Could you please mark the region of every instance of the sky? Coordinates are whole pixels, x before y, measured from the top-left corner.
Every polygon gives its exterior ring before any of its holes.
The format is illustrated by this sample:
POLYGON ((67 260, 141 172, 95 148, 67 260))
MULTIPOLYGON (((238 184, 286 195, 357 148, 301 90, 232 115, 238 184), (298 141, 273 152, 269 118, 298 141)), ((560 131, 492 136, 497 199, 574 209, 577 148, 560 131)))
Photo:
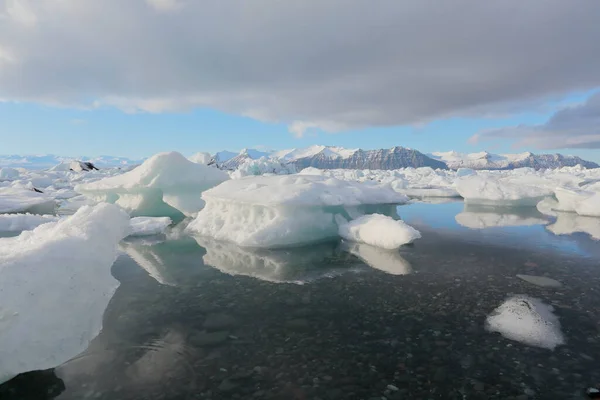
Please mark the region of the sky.
POLYGON ((600 2, 589 0, 545 0, 489 2, 474 0, 385 2, 376 7, 368 0, 306 0, 301 2, 222 0, 104 0, 100 2, 73 0, 0 0, 0 154, 112 155, 138 158, 173 149, 188 154, 200 151, 297 148, 317 144, 368 149, 404 146, 426 152, 447 151, 476 152, 485 150, 496 153, 521 152, 572 154, 600 162, 600 25, 600 2))

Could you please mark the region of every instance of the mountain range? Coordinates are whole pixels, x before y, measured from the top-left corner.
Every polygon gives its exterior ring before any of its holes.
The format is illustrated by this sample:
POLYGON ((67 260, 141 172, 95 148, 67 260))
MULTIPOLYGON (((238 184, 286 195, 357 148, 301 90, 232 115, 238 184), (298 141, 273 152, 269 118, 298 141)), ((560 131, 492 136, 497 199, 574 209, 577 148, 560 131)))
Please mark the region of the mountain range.
MULTIPOLYGON (((262 151, 254 149, 244 149, 240 152, 222 151, 213 155, 214 160, 221 169, 234 170, 246 161, 263 157, 277 160, 283 164, 294 163, 298 170, 308 167, 323 169, 396 169, 410 167, 430 167, 436 169, 454 169, 463 168, 499 170, 527 167, 538 169, 580 165, 586 168, 600 168, 597 163, 584 160, 579 157, 556 154, 534 154, 529 152, 514 154, 493 154, 486 152, 473 153, 443 152, 425 154, 415 150, 398 146, 390 149, 365 150, 361 149, 349 149, 332 146, 315 145, 305 148, 276 151, 262 151)), ((128 167, 142 163, 143 159, 138 160, 111 156, 87 157, 66 157, 51 155, 40 155, 26 156, 10 155, 4 156, 0 155, 0 166, 22 167, 33 169, 50 168, 62 162, 73 160, 90 161, 99 168, 114 167, 128 167)))

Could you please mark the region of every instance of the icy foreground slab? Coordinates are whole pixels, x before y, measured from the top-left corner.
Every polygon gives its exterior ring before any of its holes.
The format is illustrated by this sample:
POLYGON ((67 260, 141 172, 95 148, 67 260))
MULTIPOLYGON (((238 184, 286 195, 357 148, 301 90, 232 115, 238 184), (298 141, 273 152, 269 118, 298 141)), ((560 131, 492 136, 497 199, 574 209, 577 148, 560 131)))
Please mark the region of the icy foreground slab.
POLYGON ((0 188, 0 213, 29 212, 43 214, 49 214, 53 213, 56 204, 53 198, 46 195, 45 194, 22 188, 10 187, 0 188))
POLYGON ((213 187, 230 178, 226 172, 214 168, 193 162, 176 152, 155 154, 138 167, 124 174, 103 179, 95 182, 77 185, 74 190, 98 201, 104 201, 117 204, 125 209, 133 216, 165 216, 181 219, 182 215, 194 215, 205 205, 200 195, 203 191, 213 187))
POLYGON ((0 232, 18 232, 26 230, 31 230, 40 225, 50 222, 54 222, 58 220, 58 217, 51 215, 16 214, 0 214, 0 232))
POLYGON ((5 381, 22 372, 51 368, 61 364, 85 350, 88 344, 101 330, 104 310, 119 284, 111 275, 110 269, 117 256, 117 244, 125 235, 129 220, 128 216, 116 206, 103 204, 95 207, 83 207, 74 215, 55 222, 47 223, 13 238, 0 238, 0 383, 5 381))
POLYGON ((527 345, 549 349, 553 350, 557 346, 565 343, 564 337, 561 331, 560 324, 557 316, 553 315, 553 307, 544 303, 538 299, 523 295, 516 295, 508 299, 490 314, 487 318, 486 323, 486 327, 489 331, 498 332, 508 339, 517 341, 527 345))
POLYGON ((456 180, 456 189, 460 195, 464 198, 466 203, 475 204, 506 206, 529 206, 534 207, 545 197, 552 195, 553 191, 546 187, 541 186, 537 186, 523 182, 503 180, 492 176, 483 176, 478 175, 460 178, 456 180))
POLYGON ((390 250, 397 249, 401 246, 412 242, 421 237, 421 233, 403 221, 379 214, 372 214, 363 216, 348 223, 339 225, 339 235, 345 239, 355 242, 362 243, 390 250))
POLYGON ((130 226, 128 232, 128 236, 144 236, 163 234, 172 222, 171 218, 167 217, 135 217, 130 219, 130 226))
POLYGON ((190 233, 220 240, 233 242, 241 246, 270 248, 300 245, 338 236, 338 226, 335 216, 340 215, 347 219, 351 216, 360 216, 367 212, 369 205, 405 203, 409 198, 392 190, 389 186, 370 183, 343 182, 337 179, 318 176, 288 175, 290 176, 272 176, 250 177, 237 180, 231 180, 203 193, 202 197, 206 202, 206 206, 190 224, 187 229, 190 233))

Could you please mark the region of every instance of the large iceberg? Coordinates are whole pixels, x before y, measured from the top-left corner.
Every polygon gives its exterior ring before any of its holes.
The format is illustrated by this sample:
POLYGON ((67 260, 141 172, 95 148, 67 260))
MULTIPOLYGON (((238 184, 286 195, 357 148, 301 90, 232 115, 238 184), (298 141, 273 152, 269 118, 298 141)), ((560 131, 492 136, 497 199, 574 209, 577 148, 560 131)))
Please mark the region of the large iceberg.
POLYGON ((456 189, 460 195, 464 198, 466 203, 503 206, 530 206, 535 207, 539 201, 548 196, 552 195, 552 191, 546 187, 495 178, 491 175, 487 176, 475 175, 457 179, 456 184, 456 189))
POLYGON ((401 246, 412 242, 417 239, 421 238, 421 233, 403 221, 399 220, 395 220, 391 217, 379 214, 372 214, 360 217, 347 223, 341 223, 339 226, 339 232, 340 236, 347 240, 359 243, 363 243, 389 250, 397 249, 401 246))
POLYGON ((0 213, 29 212, 39 214, 49 214, 53 213, 56 205, 55 199, 45 194, 19 187, 4 187, 0 189, 0 213))
POLYGON ((550 349, 552 350, 559 345, 564 344, 565 340, 560 327, 558 317, 553 314, 553 307, 544 303, 538 299, 523 295, 517 295, 509 298, 489 315, 486 320, 486 327, 489 331, 498 332, 508 339, 518 341, 527 345, 550 349))
POLYGON ((104 204, 94 207, 83 207, 74 215, 55 222, 44 224, 13 238, 0 238, 0 383, 22 372, 55 367, 82 352, 101 329, 104 310, 119 284, 111 275, 110 268, 117 256, 117 244, 124 237, 129 221, 128 216, 116 206, 104 204))
POLYGON ((372 183, 343 182, 337 179, 318 176, 298 175, 272 176, 249 177, 237 180, 231 180, 203 193, 202 197, 206 202, 206 206, 188 226, 188 231, 201 236, 207 236, 219 240, 230 241, 244 247, 284 247, 304 244, 338 236, 338 226, 335 216, 339 215, 348 218, 366 213, 369 205, 380 204, 397 204, 406 202, 408 198, 394 191, 387 185, 379 185, 372 183))
POLYGON ((168 152, 154 155, 138 167, 124 174, 107 178, 91 183, 76 185, 75 190, 95 200, 115 203, 125 209, 133 216, 168 216, 179 220, 185 215, 190 216, 194 215, 205 205, 200 196, 202 192, 219 184, 230 178, 227 173, 218 169, 192 162, 179 153, 175 152, 168 152))

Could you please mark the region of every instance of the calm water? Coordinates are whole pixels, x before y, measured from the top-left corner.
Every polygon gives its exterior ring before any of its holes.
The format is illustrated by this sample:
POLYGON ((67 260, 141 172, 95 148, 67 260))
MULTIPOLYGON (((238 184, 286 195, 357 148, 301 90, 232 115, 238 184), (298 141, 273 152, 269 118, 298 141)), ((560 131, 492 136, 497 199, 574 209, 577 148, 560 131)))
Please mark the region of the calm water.
POLYGON ((600 384, 600 243, 584 232, 558 236, 552 232, 556 218, 546 217, 533 210, 497 210, 465 208, 462 203, 418 204, 398 207, 398 214, 423 233, 423 239, 394 253, 338 242, 282 251, 252 251, 212 241, 187 238, 165 242, 156 239, 123 243, 125 254, 118 259, 111 271, 121 284, 105 312, 102 332, 83 355, 55 369, 23 374, 0 386, 0 399, 28 399, 291 399, 582 399, 586 388, 600 384), (528 345, 486 330, 486 317, 512 295, 528 295, 554 307, 565 342, 554 350, 528 345), (542 287, 517 278, 518 274, 545 276, 560 282, 561 287, 542 287))

